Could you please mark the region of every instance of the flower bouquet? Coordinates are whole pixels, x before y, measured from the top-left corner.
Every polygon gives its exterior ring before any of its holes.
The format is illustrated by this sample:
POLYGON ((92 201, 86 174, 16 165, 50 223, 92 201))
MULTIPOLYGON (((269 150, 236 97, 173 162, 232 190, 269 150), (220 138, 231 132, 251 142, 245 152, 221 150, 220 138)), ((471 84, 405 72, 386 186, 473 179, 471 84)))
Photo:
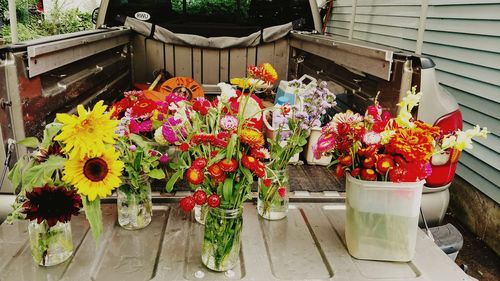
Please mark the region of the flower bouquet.
POLYGON ((281 114, 276 116, 283 116, 279 119, 272 122, 279 125, 276 131, 276 138, 272 139, 268 139, 270 146, 270 162, 266 164, 266 177, 259 181, 257 212, 264 218, 271 220, 277 220, 285 217, 288 209, 288 200, 289 184, 287 171, 287 167, 290 160, 294 155, 301 152, 305 144, 312 128, 321 126, 321 118, 328 108, 335 106, 335 95, 328 90, 326 82, 321 82, 318 87, 309 90, 302 94, 301 98, 303 102, 299 105, 290 106, 285 104, 280 108, 281 114))
POLYGON ((364 116, 356 113, 348 112, 336 114, 328 125, 324 127, 314 151, 316 159, 327 152, 334 155, 335 174, 340 178, 347 171, 346 193, 346 240, 349 252, 356 258, 365 259, 400 261, 410 261, 414 254, 422 187, 425 179, 431 172, 429 161, 434 151, 435 140, 440 134, 440 128, 412 119, 411 110, 417 105, 422 93, 416 93, 415 86, 398 105, 400 109, 398 116, 394 118, 380 107, 375 99, 375 105, 369 106, 364 116))
MULTIPOLYGON (((163 129, 169 133, 169 138, 179 143, 181 152, 179 163, 170 163, 176 171, 167 184, 167 191, 171 191, 175 182, 183 177, 196 191, 193 196, 184 197, 180 202, 180 207, 186 211, 190 211, 197 205, 208 204, 209 208, 205 223, 205 231, 202 252, 202 261, 209 268, 216 271, 224 271, 234 267, 239 259, 240 237, 243 222, 242 213, 242 203, 251 197, 251 188, 254 176, 265 177, 265 168, 261 160, 266 154, 263 150, 264 140, 262 132, 255 128, 255 123, 250 121, 256 117, 248 114, 247 108, 255 88, 253 83, 242 83, 248 87, 237 91, 226 84, 220 83, 222 94, 212 102, 198 97, 193 103, 183 102, 175 106, 175 114, 163 129)), ((250 78, 262 80, 271 83, 276 80, 276 75, 270 64, 265 66, 249 67, 250 78)), ((262 112, 256 111, 256 116, 262 112)))
POLYGON ((151 189, 150 179, 162 180, 166 177, 165 171, 169 160, 169 156, 165 148, 168 144, 163 135, 162 126, 171 112, 168 108, 170 104, 185 99, 175 94, 167 95, 164 101, 153 101, 149 99, 140 91, 124 92, 125 97, 113 105, 113 117, 121 119, 118 128, 119 136, 117 146, 121 155, 120 159, 124 162, 125 166, 122 179, 123 183, 118 189, 117 195, 118 215, 119 224, 123 227, 130 230, 144 228, 151 222, 152 212, 151 189))
POLYGON ((78 117, 66 114, 58 114, 55 122, 47 125, 44 131, 44 137, 40 144, 36 138, 28 138, 16 143, 36 150, 20 159, 9 173, 9 177, 14 187, 21 188, 14 204, 14 209, 6 221, 11 222, 15 219, 29 219, 30 243, 34 259, 38 264, 47 266, 57 264, 62 262, 71 256, 72 246, 71 228, 69 222, 72 215, 77 215, 83 205, 95 239, 99 238, 102 228, 102 223, 100 205, 100 198, 110 195, 112 190, 120 184, 119 177, 124 164, 118 160, 118 154, 112 146, 116 137, 115 132, 117 123, 109 118, 101 101, 90 111, 85 110, 82 105, 78 106, 78 117))
MULTIPOLYGON (((324 128, 315 148, 315 158, 325 154, 333 154, 336 176, 341 177, 347 172, 346 192, 346 240, 349 251, 355 258, 397 261, 408 261, 412 259, 415 251, 416 235, 422 188, 426 178, 432 174, 430 159, 437 152, 436 145, 440 143, 447 150, 460 133, 445 134, 439 128, 414 119, 410 113, 417 105, 423 93, 416 93, 416 87, 413 87, 398 105, 400 109, 398 116, 394 118, 380 107, 375 99, 375 105, 369 106, 364 116, 349 112, 336 114, 330 123, 324 128)), ((486 135, 486 129, 483 131, 468 135, 486 135)))

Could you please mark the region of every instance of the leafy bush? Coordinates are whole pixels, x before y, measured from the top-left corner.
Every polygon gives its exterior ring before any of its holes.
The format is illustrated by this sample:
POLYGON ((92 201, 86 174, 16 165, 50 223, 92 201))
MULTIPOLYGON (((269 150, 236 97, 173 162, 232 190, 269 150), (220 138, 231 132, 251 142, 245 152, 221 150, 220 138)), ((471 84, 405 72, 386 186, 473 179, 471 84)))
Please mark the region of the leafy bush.
MULTIPOLYGON (((55 6, 51 11, 50 14, 45 16, 37 14, 33 14, 29 12, 29 8, 36 4, 36 0, 16 0, 16 13, 18 17, 18 41, 24 41, 39 38, 45 36, 49 36, 93 29, 92 16, 90 13, 85 13, 81 12, 77 9, 73 9, 62 11, 59 7, 55 6)), ((3 38, 7 44, 11 42, 10 30, 10 26, 7 24, 0 28, 0 38, 3 38)), ((7 11, 7 0, 0 0, 0 11, 2 10, 7 11)))

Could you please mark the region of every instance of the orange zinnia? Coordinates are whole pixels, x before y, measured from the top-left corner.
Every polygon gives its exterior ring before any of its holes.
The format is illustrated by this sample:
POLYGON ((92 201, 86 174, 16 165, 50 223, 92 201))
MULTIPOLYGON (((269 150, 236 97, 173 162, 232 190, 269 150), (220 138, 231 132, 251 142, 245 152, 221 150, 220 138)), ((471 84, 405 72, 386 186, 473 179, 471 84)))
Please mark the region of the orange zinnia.
POLYGON ((264 139, 263 134, 259 131, 254 129, 248 128, 244 129, 243 129, 240 135, 240 139, 242 143, 245 143, 252 147, 260 147, 264 145, 264 139))
POLYGON ((389 151, 402 155, 408 161, 429 161, 432 155, 434 148, 434 139, 431 131, 422 129, 417 126, 416 128, 398 128, 395 132, 395 134, 388 144, 389 151))

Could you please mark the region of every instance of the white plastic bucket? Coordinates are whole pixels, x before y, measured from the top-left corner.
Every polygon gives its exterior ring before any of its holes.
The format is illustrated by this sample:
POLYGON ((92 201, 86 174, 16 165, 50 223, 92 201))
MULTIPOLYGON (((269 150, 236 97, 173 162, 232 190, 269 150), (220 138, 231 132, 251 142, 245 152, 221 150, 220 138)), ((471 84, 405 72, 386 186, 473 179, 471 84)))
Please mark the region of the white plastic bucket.
POLYGON ((316 159, 314 156, 313 146, 317 143, 318 140, 321 135, 321 128, 317 127, 319 128, 313 128, 309 137, 307 146, 305 150, 305 154, 306 162, 310 165, 318 165, 325 166, 329 165, 332 160, 332 156, 323 156, 319 159, 316 159))
POLYGON ((419 210, 421 202, 422 190, 425 181, 399 183, 357 180, 348 174, 346 182, 346 240, 349 253, 354 257, 360 259, 407 262, 413 259, 415 252, 416 235, 418 228, 419 210))

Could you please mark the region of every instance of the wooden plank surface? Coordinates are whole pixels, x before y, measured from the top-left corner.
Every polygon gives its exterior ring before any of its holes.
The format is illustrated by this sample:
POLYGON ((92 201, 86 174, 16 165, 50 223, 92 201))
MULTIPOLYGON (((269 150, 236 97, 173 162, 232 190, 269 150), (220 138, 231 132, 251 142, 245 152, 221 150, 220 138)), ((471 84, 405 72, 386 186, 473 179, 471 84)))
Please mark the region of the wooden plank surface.
POLYGON ((165 63, 166 71, 169 73, 173 76, 175 76, 175 59, 174 46, 170 44, 164 44, 165 59, 165 63))
POLYGON ((220 72, 219 77, 219 81, 222 82, 229 82, 229 66, 231 62, 229 60, 229 50, 227 49, 221 49, 220 52, 219 70, 220 72))
POLYGON ((203 83, 206 84, 216 84, 220 82, 219 77, 219 50, 213 49, 203 49, 203 83))
MULTIPOLYGON (((93 241, 86 222, 83 216, 74 217, 71 223, 74 241, 83 241, 75 244, 73 256, 62 264, 47 268, 36 265, 32 260, 25 231, 20 234, 19 230, 26 229, 26 223, 17 223, 13 226, 1 225, 0 232, 3 236, 25 241, 20 253, 6 257, 6 265, 0 271, 0 281, 54 281, 58 280, 73 281, 108 281, 115 280, 126 281, 149 280, 260 280, 327 280, 336 281, 355 280, 359 281, 378 280, 408 281, 447 280, 468 280, 466 274, 422 232, 418 232, 415 259, 408 263, 399 263, 356 260, 348 254, 344 240, 344 205, 332 203, 306 203, 291 203, 288 218, 278 221, 266 221, 258 217, 255 204, 244 203, 242 241, 239 265, 231 271, 218 273, 206 269, 201 263, 201 245, 203 241, 203 227, 194 222, 193 214, 183 212, 176 203, 155 204, 152 224, 141 230, 131 231, 124 230, 117 224, 116 203, 103 204, 104 233, 99 243, 93 241)), ((6 249, 11 241, 0 240, 0 249, 6 249)))
POLYGON ((193 76, 192 69, 192 48, 190 47, 179 46, 175 46, 175 74, 176 76, 185 77, 191 77, 193 76))
POLYGON ((135 82, 143 83, 146 82, 146 52, 145 37, 141 35, 135 34, 132 38, 133 54, 133 58, 132 62, 133 66, 134 75, 135 82))
POLYGON ((147 68, 145 75, 148 82, 153 82, 156 77, 152 74, 157 71, 165 68, 165 64, 164 51, 163 43, 152 39, 146 39, 147 64, 147 68))
POLYGON ((230 63, 229 78, 240 77, 245 77, 246 75, 247 57, 247 49, 245 48, 234 48, 230 50, 230 63))
POLYGON ((202 49, 200 48, 193 48, 193 58, 192 62, 193 68, 193 79, 199 83, 202 83, 202 71, 203 73, 202 64, 202 49))

